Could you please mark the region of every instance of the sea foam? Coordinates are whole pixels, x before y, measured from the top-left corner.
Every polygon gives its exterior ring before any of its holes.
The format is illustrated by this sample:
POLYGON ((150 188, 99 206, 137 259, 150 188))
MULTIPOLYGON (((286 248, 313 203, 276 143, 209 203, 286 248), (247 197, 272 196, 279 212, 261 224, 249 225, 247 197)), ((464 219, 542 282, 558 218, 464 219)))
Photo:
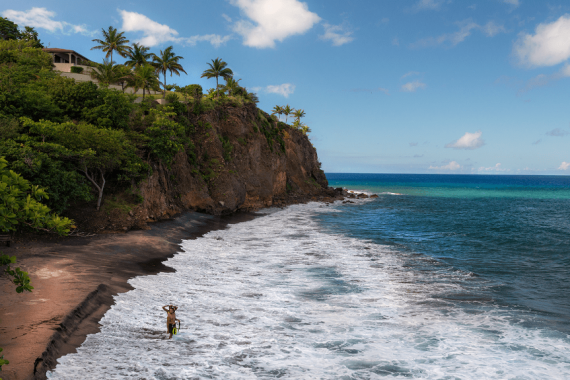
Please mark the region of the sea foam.
MULTIPOLYGON (((568 337, 541 329, 528 328, 518 323, 511 310, 489 303, 474 301, 474 308, 459 308, 433 295, 469 293, 468 281, 476 281, 467 273, 411 270, 406 264, 411 258, 392 248, 345 236, 326 233, 312 217, 319 212, 342 212, 342 206, 329 207, 314 203, 268 212, 264 216, 182 243, 180 252, 165 263, 177 272, 135 278, 129 281, 135 290, 115 296, 115 303, 101 321, 101 332, 89 336, 76 353, 62 357, 54 371, 48 374, 49 379, 374 379, 384 378, 459 379, 570 379, 570 342, 568 337), (178 305, 177 317, 182 320, 181 333, 166 341, 166 316, 160 307, 171 303, 178 305)), ((429 260, 418 255, 417 260, 429 260)))

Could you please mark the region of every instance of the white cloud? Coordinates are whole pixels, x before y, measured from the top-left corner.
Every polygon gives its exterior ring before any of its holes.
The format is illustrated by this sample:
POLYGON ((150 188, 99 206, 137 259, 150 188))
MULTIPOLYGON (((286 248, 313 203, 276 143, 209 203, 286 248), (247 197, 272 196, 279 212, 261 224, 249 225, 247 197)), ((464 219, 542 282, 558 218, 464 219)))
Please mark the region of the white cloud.
POLYGON ((222 15, 222 16, 226 21, 231 23, 232 21, 231 17, 227 16, 229 15, 223 14, 222 15))
POLYGON ((414 92, 418 89, 424 89, 426 86, 426 84, 416 80, 417 81, 409 82, 401 86, 401 91, 408 92, 414 92))
POLYGON ((428 37, 420 40, 410 45, 410 47, 421 47, 436 46, 446 44, 453 47, 462 42, 471 35, 473 30, 478 30, 482 32, 488 37, 492 37, 499 33, 506 31, 504 27, 491 21, 484 25, 480 25, 468 19, 461 22, 455 23, 459 26, 459 30, 453 33, 444 34, 437 37, 428 37))
POLYGON ((352 36, 352 31, 347 30, 347 25, 331 25, 327 23, 324 23, 323 26, 325 30, 324 34, 318 37, 323 40, 329 40, 333 42, 333 46, 340 46, 347 43, 351 42, 355 39, 352 36))
POLYGON ((455 161, 452 161, 447 164, 448 165, 438 166, 440 167, 434 166, 429 165, 431 166, 427 169, 434 170, 443 170, 454 171, 458 170, 462 168, 462 166, 455 161))
POLYGON ((232 38, 232 35, 222 36, 214 34, 208 35, 198 35, 194 36, 184 39, 186 43, 190 45, 195 46, 197 42, 207 42, 211 43, 214 47, 218 47, 224 44, 232 38))
POLYGON ((84 25, 76 25, 63 21, 57 21, 52 19, 56 16, 56 13, 43 8, 34 7, 26 11, 7 10, 2 12, 2 16, 7 18, 19 25, 22 29, 25 26, 44 29, 53 32, 59 31, 63 33, 78 33, 88 35, 92 34, 95 32, 88 31, 84 25))
POLYGON ((294 93, 296 86, 290 83, 283 83, 285 84, 277 85, 270 85, 264 88, 259 88, 261 87, 254 88, 254 90, 261 91, 263 91, 267 93, 272 93, 281 95, 287 98, 292 94, 294 93))
POLYGON ((558 169, 559 170, 568 170, 570 167, 570 162, 562 162, 558 169))
POLYGON ((230 0, 231 4, 237 6, 245 15, 250 20, 240 20, 234 24, 233 30, 242 36, 244 45, 257 48, 271 48, 275 47, 275 41, 283 41, 284 39, 293 35, 305 33, 321 20, 317 14, 309 11, 307 4, 296 0, 230 0))
POLYGON ((402 76, 401 78, 405 78, 409 76, 419 75, 420 73, 416 71, 411 71, 407 73, 402 76))
POLYGON ((471 150, 476 149, 482 147, 485 143, 483 139, 481 139, 482 133, 481 131, 476 131, 478 132, 472 133, 466 132, 462 137, 455 141, 451 143, 446 144, 445 147, 446 148, 462 149, 471 150))
POLYGON ((570 40, 568 37, 570 34, 570 15, 563 15, 557 20, 548 24, 540 24, 536 27, 534 35, 526 34, 522 33, 514 45, 513 52, 518 58, 520 63, 533 67, 542 66, 552 66, 563 62, 570 58, 570 40))
POLYGON ((556 128, 546 133, 546 135, 552 136, 555 137, 562 137, 566 135, 570 134, 570 132, 563 130, 559 128, 556 128))
POLYGON ((515 8, 519 6, 520 4, 519 0, 503 0, 504 3, 509 4, 514 6, 515 8))
POLYGON ((505 169, 501 168, 501 163, 497 163, 495 166, 484 168, 486 167, 480 167, 478 170, 479 172, 484 171, 489 171, 500 172, 509 171, 509 169, 505 169))
POLYGON ((179 42, 180 38, 177 31, 164 24, 161 24, 152 20, 146 16, 135 12, 131 12, 124 10, 118 10, 123 20, 122 30, 126 32, 143 32, 143 38, 138 41, 141 44, 150 47, 158 45, 165 42, 179 42))
POLYGON ((118 10, 123 20, 122 30, 126 32, 143 32, 143 37, 137 41, 145 46, 151 47, 169 42, 184 44, 194 46, 198 42, 210 42, 213 46, 218 47, 231 39, 231 36, 222 36, 214 34, 206 35, 197 35, 189 37, 179 37, 179 33, 167 25, 159 23, 139 13, 122 10, 118 10))

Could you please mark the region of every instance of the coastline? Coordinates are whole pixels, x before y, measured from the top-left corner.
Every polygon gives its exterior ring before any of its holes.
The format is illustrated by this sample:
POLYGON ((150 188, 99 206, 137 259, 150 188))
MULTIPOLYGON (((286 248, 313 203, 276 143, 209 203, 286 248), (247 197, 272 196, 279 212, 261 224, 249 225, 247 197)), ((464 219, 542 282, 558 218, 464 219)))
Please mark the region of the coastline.
POLYGON ((74 352, 83 342, 86 336, 99 331, 99 321, 114 302, 113 296, 133 289, 127 282, 131 278, 142 275, 150 275, 174 270, 161 263, 178 252, 181 240, 197 238, 210 231, 222 229, 228 225, 256 218, 254 213, 240 213, 227 216, 217 216, 188 211, 173 218, 151 224, 150 229, 118 234, 102 234, 87 238, 75 237, 58 239, 54 241, 31 241, 15 244, 10 248, 0 248, 1 253, 17 256, 17 265, 31 275, 34 292, 25 294, 17 294, 12 285, 5 278, 1 278, 2 303, 0 307, 0 347, 4 348, 5 358, 10 361, 0 374, 4 380, 46 379, 46 372, 54 368, 59 357, 74 352))

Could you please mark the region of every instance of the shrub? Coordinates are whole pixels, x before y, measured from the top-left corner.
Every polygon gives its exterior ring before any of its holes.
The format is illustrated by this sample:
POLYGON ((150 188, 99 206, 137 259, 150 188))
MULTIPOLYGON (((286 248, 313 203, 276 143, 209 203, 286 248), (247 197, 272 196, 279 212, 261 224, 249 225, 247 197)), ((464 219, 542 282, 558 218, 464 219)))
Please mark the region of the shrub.
POLYGON ((75 73, 80 74, 84 71, 84 68, 82 67, 76 66, 72 66, 70 70, 71 73, 75 73))

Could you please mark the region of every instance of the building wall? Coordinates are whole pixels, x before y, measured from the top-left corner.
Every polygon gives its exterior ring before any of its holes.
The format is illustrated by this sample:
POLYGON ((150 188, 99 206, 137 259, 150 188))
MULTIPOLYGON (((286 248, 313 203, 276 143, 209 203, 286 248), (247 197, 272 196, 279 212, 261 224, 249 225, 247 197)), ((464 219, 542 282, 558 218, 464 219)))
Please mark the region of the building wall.
MULTIPOLYGON (((62 71, 60 75, 65 77, 74 79, 78 82, 86 82, 91 81, 97 84, 98 82, 89 75, 81 73, 81 74, 74 73, 68 72, 64 72, 62 71)), ((122 90, 121 85, 109 85, 109 88, 118 90, 122 90)), ((127 88, 124 92, 130 94, 134 93, 134 88, 127 88)), ((150 91, 150 94, 154 95, 163 94, 159 91, 150 91)), ((139 89, 135 94, 143 94, 143 90, 139 89)), ((146 94, 149 94, 149 91, 146 91, 146 94)))

